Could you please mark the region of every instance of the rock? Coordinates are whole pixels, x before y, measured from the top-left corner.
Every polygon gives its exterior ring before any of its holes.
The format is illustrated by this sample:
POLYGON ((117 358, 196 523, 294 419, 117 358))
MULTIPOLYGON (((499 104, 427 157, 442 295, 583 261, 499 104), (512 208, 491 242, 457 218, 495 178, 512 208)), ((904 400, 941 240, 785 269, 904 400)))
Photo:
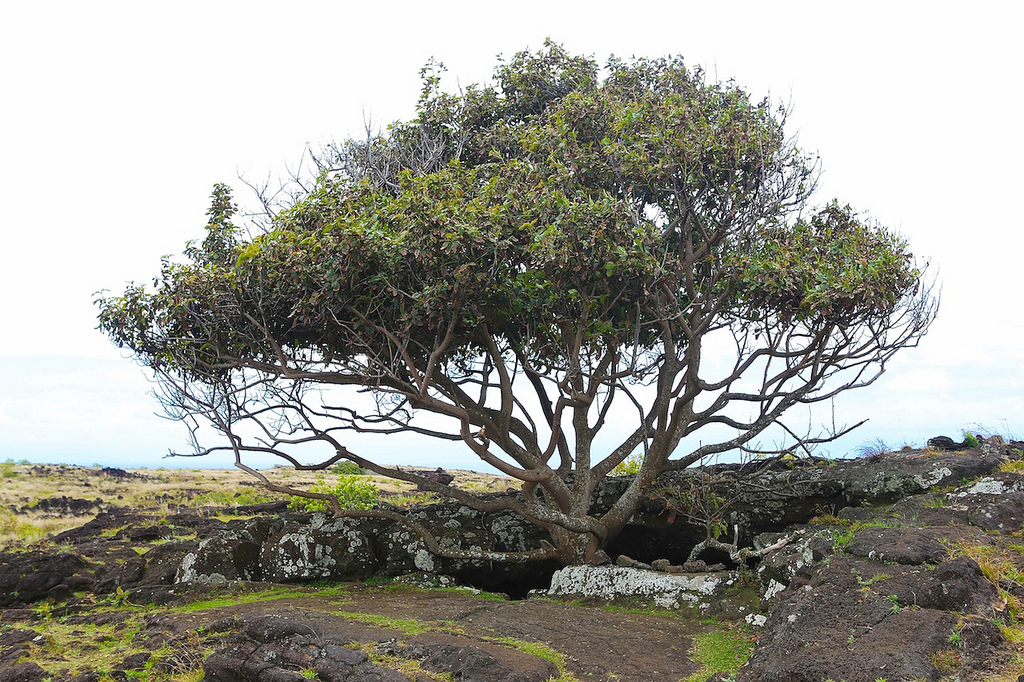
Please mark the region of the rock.
POLYGON ((501 647, 490 647, 488 651, 480 646, 469 646, 438 642, 429 636, 421 636, 413 639, 409 644, 399 644, 393 641, 385 642, 376 648, 379 653, 418 660, 422 668, 437 672, 448 673, 461 682, 543 682, 558 676, 557 668, 549 661, 501 647))
MULTIPOLYGON (((230 644, 214 652, 204 663, 205 679, 214 682, 290 682, 305 679, 299 671, 314 670, 318 679, 328 682, 407 682, 409 678, 397 671, 380 667, 370 662, 366 652, 344 646, 354 641, 366 642, 368 637, 383 636, 356 626, 330 624, 292 614, 285 616, 244 616, 217 621, 210 626, 211 631, 223 632, 236 631, 230 638, 230 644)), ((376 646, 379 653, 419 661, 423 669, 446 673, 463 682, 543 682, 558 675, 557 669, 547 660, 495 645, 466 645, 444 640, 444 636, 424 634, 402 643, 389 639, 376 646)))
POLYGON ((236 579, 263 580, 260 560, 266 539, 281 528, 282 522, 276 519, 259 517, 239 523, 230 524, 201 541, 195 550, 185 555, 175 577, 175 582, 223 582, 236 579))
POLYGON ((77 591, 91 591, 96 584, 96 580, 87 561, 76 553, 51 553, 35 550, 22 553, 0 553, 0 606, 10 606, 16 604, 27 604, 42 598, 52 597, 56 601, 63 601, 77 591))
POLYGON ((696 607, 706 610, 714 598, 738 580, 738 574, 734 572, 724 572, 713 575, 705 574, 692 575, 666 574, 631 567, 615 566, 571 566, 556 571, 547 594, 554 597, 595 598, 610 601, 653 603, 661 608, 678 609, 685 607, 696 607))
POLYGON ((651 565, 635 560, 623 554, 618 556, 615 562, 616 566, 623 567, 649 570, 653 569, 651 565))
POLYGON ((927 446, 934 449, 952 451, 965 449, 967 443, 964 441, 958 443, 948 436, 939 436, 928 439, 927 446))
MULTIPOLYGON (((0 671, 8 670, 28 654, 30 643, 34 641, 41 641, 45 636, 33 630, 20 628, 10 628, 8 629, 0 629, 0 671)), ((4 679, 0 672, 0 680, 4 679)))
POLYGON ((26 662, 13 665, 0 671, 0 682, 38 682, 51 679, 51 675, 45 671, 35 663, 31 662, 26 662))
MULTIPOLYGON (((992 449, 963 453, 924 451, 899 452, 880 459, 833 460, 824 462, 778 462, 751 471, 740 484, 730 480, 744 465, 720 465, 714 469, 721 479, 710 487, 715 495, 730 502, 727 523, 740 526, 740 544, 749 545, 757 534, 782 531, 795 524, 801 524, 829 509, 858 508, 892 503, 909 496, 993 473, 1015 446, 1006 445, 992 449)), ((639 561, 666 558, 677 565, 683 563, 692 547, 705 537, 705 528, 669 515, 663 501, 655 497, 644 504, 624 531, 607 549, 612 555, 625 554, 639 561)), ((606 509, 630 482, 628 476, 603 480, 596 494, 595 510, 606 509)), ((664 473, 658 480, 657 487, 689 489, 691 476, 702 475, 692 470, 664 473)))
MULTIPOLYGON (((408 682, 407 676, 369 663, 367 653, 343 647, 347 642, 321 636, 312 623, 278 616, 256 616, 234 620, 230 625, 242 625, 242 631, 234 636, 230 645, 216 651, 208 657, 204 664, 205 679, 212 682, 298 682, 307 678, 300 671, 315 670, 319 679, 329 682, 362 680, 382 682, 408 682)), ((217 622, 222 629, 227 623, 217 622)))
POLYGON ((288 526, 270 535, 258 553, 259 572, 263 579, 274 582, 304 582, 321 579, 331 580, 364 578, 374 574, 379 562, 368 534, 377 523, 365 524, 364 520, 347 518, 329 519, 323 514, 314 514, 307 525, 298 527, 288 526))
MULTIPOLYGON (((449 473, 445 472, 443 468, 439 467, 434 471, 420 474, 425 478, 433 482, 443 485, 449 485, 453 482, 455 477, 449 473)), ((421 491, 428 490, 423 486, 418 484, 416 490, 421 491)))
POLYGON ((939 563, 948 557, 949 551, 947 547, 936 540, 926 531, 919 529, 869 527, 860 530, 846 546, 845 551, 849 554, 884 562, 917 565, 925 563, 939 563))
MULTIPOLYGON (((554 567, 549 563, 505 563, 445 558, 429 552, 421 538, 403 524, 380 519, 352 518, 333 519, 322 513, 294 514, 273 520, 262 517, 225 524, 185 555, 176 576, 176 582, 222 582, 230 580, 260 580, 301 583, 317 580, 360 580, 374 574, 396 576, 414 572, 457 576, 461 581, 486 589, 522 596, 530 589, 545 584, 554 567)), ((439 504, 412 510, 411 516, 432 531, 442 546, 500 551, 521 551, 536 547, 545 533, 513 513, 486 514, 455 504, 439 504)))

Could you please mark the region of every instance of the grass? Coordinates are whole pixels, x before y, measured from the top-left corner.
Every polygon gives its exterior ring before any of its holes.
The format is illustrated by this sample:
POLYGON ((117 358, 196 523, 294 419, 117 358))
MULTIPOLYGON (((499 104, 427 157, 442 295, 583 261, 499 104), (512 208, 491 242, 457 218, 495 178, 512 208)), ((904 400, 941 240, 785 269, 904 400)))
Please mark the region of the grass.
MULTIPOLYGON (((841 550, 847 546, 852 540, 856 533, 865 528, 883 528, 896 527, 897 523, 893 520, 851 521, 840 519, 838 525, 845 526, 845 529, 841 532, 832 536, 833 547, 837 550, 841 550)), ((812 518, 812 522, 816 521, 812 518)))
POLYGON ((1018 459, 1014 460, 1007 460, 999 465, 998 470, 1002 472, 1018 474, 1024 475, 1024 460, 1018 459))
POLYGON ((40 641, 29 643, 28 655, 23 659, 36 662, 58 674, 61 669, 68 674, 98 673, 100 680, 112 680, 113 671, 126 657, 143 652, 151 654, 142 670, 128 672, 128 678, 147 680, 151 682, 197 682, 203 679, 202 661, 213 649, 212 643, 203 644, 196 633, 191 633, 187 641, 177 648, 166 645, 153 649, 147 641, 139 636, 143 629, 144 614, 131 615, 117 623, 106 624, 72 623, 63 618, 54 617, 54 608, 47 603, 36 608, 37 623, 33 626, 43 635, 40 641))
MULTIPOLYGON (((1024 586, 1024 545, 1009 538, 990 538, 993 544, 980 544, 966 539, 950 545, 950 557, 967 556, 976 561, 987 580, 992 583, 1003 605, 1001 609, 1004 614, 998 624, 1005 639, 1015 650, 1007 664, 1001 670, 990 677, 991 682, 1014 682, 1024 675, 1024 604, 1003 586, 1010 582, 1024 586)), ((953 652, 963 646, 961 635, 962 621, 949 634, 948 641, 953 652)))
POLYGON ((194 602, 172 609, 177 611, 186 612, 200 611, 243 604, 260 603, 279 600, 314 597, 326 600, 343 600, 348 594, 346 587, 341 585, 332 587, 310 588, 297 588, 281 586, 250 592, 233 592, 214 598, 194 602))
POLYGON ((741 666, 745 664, 753 652, 755 639, 748 626, 738 625, 730 629, 724 628, 700 634, 695 636, 691 658, 701 666, 698 671, 685 678, 685 682, 704 682, 714 675, 721 673, 727 676, 737 673, 741 666))
POLYGON ((518 639, 511 637, 504 636, 502 637, 488 638, 489 641, 513 648, 523 653, 547 660, 556 667, 559 677, 547 682, 575 682, 576 679, 568 670, 564 655, 558 652, 546 644, 518 639))
MULTIPOLYGON (((268 492, 253 478, 240 470, 228 469, 129 469, 130 479, 106 475, 98 466, 35 465, 25 462, 6 461, 0 464, 0 551, 16 551, 25 549, 49 536, 78 527, 95 518, 98 508, 94 507, 84 513, 41 512, 37 507, 42 500, 60 495, 75 499, 102 500, 101 507, 112 506, 127 507, 155 515, 158 519, 192 509, 223 520, 243 518, 231 510, 249 505, 288 499, 284 495, 268 492)), ((363 475, 358 478, 375 487, 382 498, 398 506, 410 506, 431 501, 435 497, 415 490, 416 485, 375 475, 363 475)), ((474 492, 501 492, 515 487, 515 479, 469 471, 452 470, 454 487, 474 492)), ((313 487, 324 472, 297 471, 289 467, 275 467, 265 472, 271 479, 301 488, 313 487)))
POLYGON ((413 680, 431 680, 437 682, 456 682, 452 673, 423 670, 419 661, 382 653, 376 650, 380 643, 372 642, 358 648, 362 649, 368 656, 370 662, 380 667, 395 670, 413 680))

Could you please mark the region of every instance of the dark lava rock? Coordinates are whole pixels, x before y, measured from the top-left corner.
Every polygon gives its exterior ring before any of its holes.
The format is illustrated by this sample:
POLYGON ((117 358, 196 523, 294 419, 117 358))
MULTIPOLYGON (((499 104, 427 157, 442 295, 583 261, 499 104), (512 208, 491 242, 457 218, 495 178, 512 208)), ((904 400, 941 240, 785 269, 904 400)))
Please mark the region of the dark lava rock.
MULTIPOLYGON (((344 648, 347 642, 321 637, 309 623, 276 616, 260 616, 249 619, 237 619, 243 628, 230 645, 217 651, 208 658, 204 665, 205 679, 211 682, 298 682, 306 678, 299 671, 306 669, 316 670, 319 679, 329 682, 356 681, 407 682, 409 678, 396 672, 371 664, 365 652, 344 648)), ((228 623, 217 623, 222 628, 228 623)))
POLYGON ((23 553, 0 553, 0 606, 30 603, 42 598, 50 597, 57 601, 62 601, 70 597, 75 591, 92 591, 96 581, 86 560, 75 553, 52 553, 41 551, 31 551, 23 553))
POLYGON ((927 440, 927 446, 934 449, 952 451, 965 449, 967 445, 966 441, 957 442, 947 436, 937 436, 927 440))
POLYGON ((51 679, 51 675, 38 666, 35 662, 24 662, 0 670, 0 682, 39 682, 47 679, 51 679))
POLYGON ((101 497, 93 500, 63 496, 40 499, 30 507, 22 507, 21 511, 24 512, 29 510, 46 515, 82 515, 100 507, 104 502, 101 497))
POLYGON ((996 499, 969 505, 968 518, 971 524, 988 531, 1012 532, 1021 530, 1024 520, 1024 492, 1014 492, 1001 495, 996 499))
MULTIPOLYGON (((854 682, 879 680, 939 679, 931 657, 950 647, 950 636, 956 630, 965 643, 965 656, 982 669, 1003 642, 1001 632, 988 621, 996 594, 975 561, 965 556, 943 562, 935 567, 881 563, 856 557, 835 556, 804 569, 810 579, 793 579, 770 611, 763 634, 740 679, 749 680, 771 680, 818 681, 831 678, 854 682), (971 640, 963 634, 971 627, 971 640)), ((895 536, 882 538, 882 547, 889 547, 895 536)))
POLYGON ((366 652, 344 646, 354 641, 373 641, 374 636, 382 638, 376 649, 379 653, 417 661, 426 670, 449 673, 459 682, 543 682, 557 675, 557 670, 549 661, 503 647, 484 644, 465 644, 447 635, 428 633, 410 638, 408 642, 396 642, 388 630, 374 630, 342 621, 290 614, 286 615, 245 616, 226 618, 211 624, 209 630, 215 632, 235 632, 229 638, 229 645, 217 651, 206 660, 204 667, 207 680, 224 682, 301 680, 299 670, 315 670, 319 679, 329 682, 406 682, 409 678, 398 672, 371 663, 366 652))
MULTIPOLYGON (((421 475, 428 480, 443 485, 450 485, 454 480, 454 476, 446 472, 439 466, 435 471, 422 473, 421 475)), ((422 484, 418 484, 416 489, 420 491, 428 490, 422 484)))
POLYGON ((33 630, 18 628, 11 628, 0 631, 0 671, 8 669, 18 662, 28 651, 30 642, 44 636, 33 630))
POLYGON ((844 550, 849 554, 884 562, 916 565, 926 563, 939 563, 949 556, 948 548, 936 540, 926 531, 920 529, 868 527, 856 533, 844 550))
POLYGON ((120 480, 127 480, 133 478, 140 477, 140 474, 131 473, 119 468, 111 467, 104 467, 97 472, 97 475, 120 480))
POLYGON ((487 651, 478 646, 463 646, 446 643, 424 641, 422 636, 407 645, 387 642, 377 648, 377 652, 419 660, 422 668, 436 672, 447 672, 461 682, 541 682, 558 676, 557 668, 549 661, 520 654, 508 650, 494 649, 487 651))
MULTIPOLYGON (((420 537, 403 524, 381 519, 351 518, 331 518, 322 513, 289 515, 271 519, 262 517, 229 523, 209 535, 183 559, 175 580, 179 582, 220 582, 237 579, 297 583, 319 580, 358 580, 377 573, 394 576, 417 572, 455 576, 464 582, 493 591, 513 591, 523 584, 522 593, 547 581, 554 569, 549 563, 503 563, 488 561, 450 559, 431 554, 420 537)), ((410 516, 429 529, 443 546, 502 551, 521 551, 534 548, 544 536, 542 530, 511 513, 486 514, 455 504, 438 504, 411 510, 410 516)))

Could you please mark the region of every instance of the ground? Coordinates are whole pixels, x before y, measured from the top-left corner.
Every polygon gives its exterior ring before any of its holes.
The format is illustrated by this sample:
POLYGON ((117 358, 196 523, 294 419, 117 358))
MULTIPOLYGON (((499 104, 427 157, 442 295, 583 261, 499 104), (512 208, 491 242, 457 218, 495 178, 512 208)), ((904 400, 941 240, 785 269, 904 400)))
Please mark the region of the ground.
MULTIPOLYGON (((323 516, 295 513, 230 472, 130 471, 0 464, 0 636, 0 682, 125 680, 298 682, 307 679, 386 682, 408 680, 504 682, 611 680, 859 682, 900 681, 1012 682, 1024 674, 1024 444, 995 442, 967 451, 903 451, 860 460, 766 467, 753 482, 754 497, 736 501, 756 546, 776 549, 736 570, 735 588, 710 602, 703 614, 618 607, 533 596, 516 600, 457 587, 446 574, 483 588, 478 570, 403 576, 414 567, 398 552, 378 552, 373 571, 303 577, 303 586, 252 581, 294 579, 243 573, 286 539, 323 521, 323 516), (185 557, 200 554, 208 566, 189 583, 177 583, 185 557), (765 498, 762 491, 801 491, 798 497, 765 498), (256 532, 276 523, 274 535, 256 532)), ((646 511, 653 523, 630 531, 646 540, 634 545, 641 560, 655 564, 693 530, 666 523, 655 507, 646 511)), ((490 490, 502 483, 456 471, 456 484, 490 490)), ((391 489, 388 501, 423 501, 422 494, 391 489)), ((418 507, 443 519, 444 506, 418 507)))
MULTIPOLYGON (((723 629, 723 624, 682 614, 635 612, 540 599, 509 601, 496 596, 449 589, 427 589, 394 582, 376 585, 352 584, 305 588, 259 584, 210 586, 194 591, 180 590, 161 606, 133 604, 131 594, 109 598, 97 604, 75 599, 63 604, 4 610, 0 642, 0 680, 6 679, 17 662, 32 661, 56 679, 71 679, 90 672, 105 673, 112 679, 125 679, 118 669, 142 679, 189 680, 207 654, 223 648, 256 619, 268 616, 315 630, 318 636, 373 652, 427 644, 485 650, 499 658, 522 679, 674 681, 685 679, 707 679, 713 669, 702 669, 694 638, 723 629)), ((740 654, 750 649, 752 634, 745 626, 730 626, 730 647, 740 654)), ((414 679, 446 679, 427 672, 412 673, 414 679)), ((398 667, 409 658, 399 657, 398 663, 383 661, 384 666, 398 667)), ((454 679, 480 679, 465 675, 454 679)), ((98 675, 79 679, 104 679, 98 675)))
MULTIPOLYGON (((454 588, 424 587, 393 580, 298 586, 235 582, 186 587, 155 578, 148 584, 126 590, 96 587, 130 572, 134 558, 204 534, 204 525, 242 518, 270 499, 233 471, 120 470, 7 464, 0 500, 6 522, 3 548, 10 557, 25 557, 41 576, 51 563, 70 576, 56 591, 44 583, 50 598, 29 601, 28 594, 6 596, 7 608, 0 612, 0 681, 141 679, 186 681, 202 679, 205 660, 207 679, 245 679, 219 676, 212 667, 242 665, 229 658, 247 647, 265 657, 281 656, 281 642, 254 641, 250 636, 267 617, 288 631, 310 629, 320 642, 331 642, 370 654, 367 663, 410 679, 511 681, 548 680, 706 680, 718 669, 736 669, 752 649, 753 630, 746 625, 702 619, 696 614, 636 610, 535 598, 512 601, 503 596, 454 588)), ((456 472, 457 483, 483 490, 501 490, 505 481, 469 472, 456 472)), ((281 663, 294 674, 314 675, 313 658, 281 663)), ((332 677, 328 670, 319 679, 384 679, 371 669, 364 677, 332 677)), ((391 490, 392 499, 412 491, 391 490)), ((303 648, 288 639, 292 652, 303 648)))

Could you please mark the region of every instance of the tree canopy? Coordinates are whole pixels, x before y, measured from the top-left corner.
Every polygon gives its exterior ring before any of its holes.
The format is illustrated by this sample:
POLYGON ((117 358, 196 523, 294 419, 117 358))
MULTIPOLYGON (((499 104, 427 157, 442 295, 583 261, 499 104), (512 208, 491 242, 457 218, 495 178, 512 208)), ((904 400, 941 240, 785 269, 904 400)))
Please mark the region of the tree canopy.
MULTIPOLYGON (((917 344, 938 305, 905 241, 836 200, 813 206, 818 164, 783 131, 787 112, 766 99, 758 101, 732 82, 712 82, 678 58, 609 60, 606 66, 549 44, 498 63, 493 81, 450 94, 441 88, 441 66, 426 66, 415 119, 314 152, 318 176, 296 188, 244 237, 228 186, 215 186, 205 240, 187 246, 184 261, 166 260, 152 288, 137 286, 100 301, 100 326, 119 346, 129 348, 162 379, 166 407, 183 418, 209 421, 227 437, 224 445, 197 446, 197 453, 230 448, 243 469, 247 453, 265 451, 300 466, 327 466, 341 459, 431 488, 480 509, 512 509, 548 530, 552 541, 528 553, 497 553, 483 558, 585 560, 621 530, 656 476, 725 451, 748 449, 773 425, 809 443, 837 435, 799 433, 782 423, 785 412, 873 382, 896 350, 917 344), (346 448, 345 431, 388 433, 405 431, 462 443, 486 463, 523 481, 523 496, 482 500, 346 448), (598 482, 631 455, 641 458, 639 472, 610 511, 591 512, 591 498, 598 482), (595 438, 611 418, 634 420, 614 447, 595 450, 595 438), (371 410, 331 396, 337 387, 370 392, 376 399, 371 410), (334 454, 324 461, 304 465, 301 450, 326 443, 334 454), (685 437, 716 424, 716 435, 694 447, 679 448, 685 437), (706 354, 732 348, 727 368, 703 362, 706 354)), ((390 510, 335 510, 339 514, 395 516, 390 510)), ((432 543, 432 550, 458 557, 469 551, 432 543)))

